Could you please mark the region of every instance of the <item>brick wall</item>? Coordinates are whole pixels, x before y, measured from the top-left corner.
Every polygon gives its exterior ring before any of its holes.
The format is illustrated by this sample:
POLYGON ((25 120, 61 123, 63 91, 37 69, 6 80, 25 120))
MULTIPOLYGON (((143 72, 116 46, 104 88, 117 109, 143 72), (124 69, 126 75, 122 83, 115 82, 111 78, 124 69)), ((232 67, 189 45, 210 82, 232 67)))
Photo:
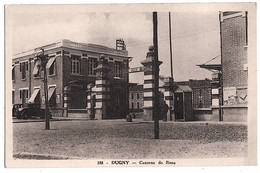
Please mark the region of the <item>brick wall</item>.
POLYGON ((243 13, 237 13, 237 15, 231 17, 229 16, 225 17, 221 23, 221 44, 222 58, 223 88, 223 104, 226 105, 247 104, 247 89, 248 81, 247 58, 247 17, 246 13, 242 12, 243 13))
MULTIPOLYGON (((82 94, 76 96, 78 97, 75 99, 82 103, 81 107, 85 109, 87 106, 86 92, 86 88, 87 84, 91 83, 95 83, 95 75, 89 76, 88 74, 89 68, 89 64, 88 57, 92 57, 97 59, 100 57, 101 53, 87 51, 76 49, 69 48, 65 47, 59 47, 48 50, 44 52, 50 56, 54 55, 56 56, 55 63, 55 71, 54 75, 49 75, 49 70, 47 70, 48 80, 48 85, 56 85, 56 97, 59 102, 57 102, 56 106, 52 107, 51 110, 58 110, 63 108, 63 90, 65 86, 71 85, 71 81, 83 81, 80 93, 82 94), (71 74, 71 55, 80 56, 80 74, 71 74)), ((26 76, 23 80, 20 70, 19 62, 29 61, 29 58, 35 59, 34 53, 29 55, 23 56, 13 59, 13 64, 15 64, 14 71, 13 89, 14 95, 14 104, 21 104, 20 94, 19 89, 24 88, 28 88, 29 91, 28 96, 24 102, 27 103, 35 87, 39 87, 40 89, 41 103, 43 103, 44 91, 43 92, 44 87, 42 82, 43 78, 43 72, 41 71, 40 77, 34 77, 33 72, 35 64, 35 60, 32 60, 31 65, 28 65, 28 69, 26 72, 26 76), (31 72, 31 88, 29 82, 29 75, 31 72)), ((107 54, 106 57, 110 59, 109 64, 110 69, 111 67, 110 78, 111 81, 116 80, 113 84, 117 85, 116 81, 120 81, 119 87, 124 87, 121 83, 125 83, 127 80, 128 70, 127 63, 123 62, 124 58, 116 55, 111 55, 107 54), (122 73, 122 77, 120 78, 114 79, 114 65, 115 61, 120 61, 122 65, 121 67, 122 73)), ((126 107, 126 101, 123 101, 126 99, 125 95, 120 94, 120 98, 126 107)), ((126 91, 122 89, 122 93, 126 93, 126 91)), ((78 86, 78 82, 74 84, 78 86)))
POLYGON ((247 70, 244 70, 244 67, 247 63, 247 49, 245 48, 246 44, 246 17, 238 16, 239 17, 235 17, 223 20, 221 24, 221 36, 222 44, 221 42, 222 48, 222 54, 223 76, 223 87, 242 87, 247 86, 248 81, 247 83, 248 74, 247 70))

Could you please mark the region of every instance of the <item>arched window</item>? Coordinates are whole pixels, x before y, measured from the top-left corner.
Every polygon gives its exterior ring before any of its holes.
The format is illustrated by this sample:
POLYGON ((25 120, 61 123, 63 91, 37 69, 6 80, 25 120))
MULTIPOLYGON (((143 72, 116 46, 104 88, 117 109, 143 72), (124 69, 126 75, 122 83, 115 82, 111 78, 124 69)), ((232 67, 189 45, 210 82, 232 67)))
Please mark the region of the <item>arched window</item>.
POLYGON ((141 108, 140 107, 139 102, 137 102, 137 109, 141 108))
POLYGON ((132 93, 131 95, 132 101, 134 98, 134 93, 132 93))
POLYGON ((139 93, 137 93, 137 99, 139 99, 139 93))
POLYGON ((131 108, 134 109, 134 103, 132 101, 131 106, 131 108))

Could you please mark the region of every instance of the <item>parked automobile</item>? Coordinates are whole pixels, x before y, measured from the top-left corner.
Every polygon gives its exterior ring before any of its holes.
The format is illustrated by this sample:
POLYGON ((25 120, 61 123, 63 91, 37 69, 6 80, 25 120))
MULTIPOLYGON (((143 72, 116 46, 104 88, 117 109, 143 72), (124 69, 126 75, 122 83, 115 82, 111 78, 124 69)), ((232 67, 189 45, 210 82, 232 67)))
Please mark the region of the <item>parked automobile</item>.
MULTIPOLYGON (((18 119, 24 119, 35 118, 37 117, 43 119, 45 118, 45 109, 42 109, 39 104, 29 103, 27 104, 19 104, 13 105, 13 117, 16 117, 18 119)), ((49 117, 52 118, 51 111, 49 117)))

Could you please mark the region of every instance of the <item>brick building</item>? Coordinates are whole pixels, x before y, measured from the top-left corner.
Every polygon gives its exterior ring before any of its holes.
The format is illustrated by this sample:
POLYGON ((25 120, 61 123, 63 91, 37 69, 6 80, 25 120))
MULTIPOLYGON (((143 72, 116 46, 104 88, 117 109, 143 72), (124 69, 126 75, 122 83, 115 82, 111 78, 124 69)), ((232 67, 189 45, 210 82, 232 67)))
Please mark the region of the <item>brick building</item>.
POLYGON ((142 111, 143 105, 143 85, 133 84, 133 85, 129 87, 129 109, 133 111, 142 111))
POLYGON ((84 113, 84 116, 89 117, 90 103, 93 96, 97 97, 95 100, 96 109, 100 108, 107 109, 105 114, 95 118, 101 119, 106 118, 119 118, 125 116, 128 105, 128 75, 129 60, 128 53, 125 49, 125 45, 121 46, 117 46, 117 49, 109 48, 101 45, 78 43, 67 40, 62 40, 57 42, 14 55, 12 72, 13 88, 12 94, 13 104, 20 104, 31 103, 40 104, 43 108, 44 104, 44 96, 42 78, 43 80, 43 73, 35 56, 37 54, 43 49, 50 59, 47 64, 47 72, 50 109, 53 116, 70 116, 63 111, 74 112, 80 111, 84 113), (105 63, 108 70, 105 78, 102 72, 105 63), (91 90, 90 96, 87 96, 89 90, 91 90), (95 74, 99 72, 99 77, 95 74), (101 55, 104 55, 101 61, 101 55), (106 101, 107 105, 103 106, 106 101))
MULTIPOLYGON (((197 117, 197 114, 211 114, 212 112, 211 108, 212 106, 212 83, 211 85, 212 80, 207 79, 203 80, 193 80, 185 81, 173 82, 173 86, 168 86, 167 84, 170 80, 166 77, 160 76, 159 81, 160 79, 160 85, 159 90, 162 95, 163 95, 164 99, 168 105, 168 106, 172 108, 172 118, 169 118, 169 120, 176 120, 173 114, 175 109, 174 102, 175 96, 179 94, 177 94, 177 89, 180 88, 188 88, 191 90, 189 90, 192 96, 191 99, 192 107, 197 117), (168 90, 171 94, 167 95, 168 90), (167 96, 172 94, 172 97, 167 96)), ((129 108, 131 112, 143 112, 142 108, 144 100, 144 97, 143 99, 144 94, 143 85, 133 84, 131 84, 129 88, 129 108), (138 107, 139 104, 139 109, 138 107)), ((193 120, 202 120, 199 118, 193 117, 193 120)))
POLYGON ((203 80, 194 80, 190 79, 191 80, 187 81, 174 82, 175 87, 176 86, 181 85, 185 85, 190 87, 192 90, 192 107, 195 108, 210 108, 212 104, 211 99, 212 95, 211 97, 212 88, 211 84, 211 80, 207 79, 203 80))
POLYGON ((223 121, 245 121, 247 118, 247 95, 248 77, 247 54, 248 39, 247 20, 247 12, 237 11, 225 12, 221 12, 220 15, 221 46, 221 53, 222 75, 222 85, 223 95, 222 99, 223 115, 223 121))

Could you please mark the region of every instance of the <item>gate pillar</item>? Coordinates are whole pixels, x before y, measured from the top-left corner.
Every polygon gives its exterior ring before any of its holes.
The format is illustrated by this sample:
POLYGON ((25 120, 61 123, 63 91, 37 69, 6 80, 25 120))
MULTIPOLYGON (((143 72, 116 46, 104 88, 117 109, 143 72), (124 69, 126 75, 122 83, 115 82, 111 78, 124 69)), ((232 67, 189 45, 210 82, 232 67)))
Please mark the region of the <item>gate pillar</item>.
POLYGON ((96 98, 95 117, 97 119, 103 119, 107 118, 107 106, 110 98, 109 77, 109 73, 110 69, 108 65, 108 62, 104 55, 101 55, 100 58, 98 66, 94 69, 96 73, 96 98))
MULTIPOLYGON (((154 98, 153 91, 154 93, 154 81, 155 73, 153 65, 154 65, 154 47, 152 46, 150 46, 145 60, 140 63, 144 66, 144 83, 143 87, 144 95, 143 100, 144 98, 143 115, 143 120, 146 121, 152 121, 154 118, 153 112, 154 98)), ((158 65, 160 65, 163 63, 160 61, 159 60, 158 65)))

